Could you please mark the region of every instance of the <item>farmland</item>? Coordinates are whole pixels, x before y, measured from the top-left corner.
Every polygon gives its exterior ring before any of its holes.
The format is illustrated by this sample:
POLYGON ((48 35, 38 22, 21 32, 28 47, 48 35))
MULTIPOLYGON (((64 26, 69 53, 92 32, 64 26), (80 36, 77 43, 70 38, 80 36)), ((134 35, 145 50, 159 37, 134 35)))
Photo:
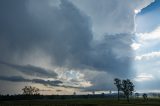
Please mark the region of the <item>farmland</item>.
POLYGON ((155 99, 151 98, 147 100, 149 101, 144 101, 144 100, 140 98, 138 99, 131 99, 129 103, 125 100, 127 99, 121 99, 120 101, 116 101, 118 100, 114 98, 111 99, 107 98, 89 98, 87 99, 67 99, 61 100, 63 99, 55 100, 56 99, 52 100, 45 99, 41 100, 22 100, 6 101, 2 101, 0 102, 0 106, 160 106, 160 99, 158 98, 153 98, 155 99))

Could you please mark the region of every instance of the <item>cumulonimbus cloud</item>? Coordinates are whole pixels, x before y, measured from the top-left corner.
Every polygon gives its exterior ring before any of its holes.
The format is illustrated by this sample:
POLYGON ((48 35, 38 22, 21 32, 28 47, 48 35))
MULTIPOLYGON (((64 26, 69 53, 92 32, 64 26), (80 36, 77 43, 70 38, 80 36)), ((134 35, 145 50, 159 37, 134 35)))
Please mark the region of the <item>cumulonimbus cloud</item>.
MULTIPOLYGON (((132 57, 132 50, 130 46, 132 42, 133 35, 134 29, 134 19, 135 15, 134 10, 137 6, 132 6, 133 2, 123 2, 116 0, 105 1, 103 0, 99 1, 99 7, 105 3, 102 2, 107 2, 111 4, 117 6, 104 6, 106 10, 102 10, 105 12, 105 22, 104 18, 97 15, 95 20, 86 12, 82 11, 73 1, 65 0, 60 0, 56 6, 52 5, 50 0, 12 0, 1 0, 0 3, 0 60, 9 63, 13 63, 19 61, 20 64, 22 58, 27 60, 28 56, 32 55, 38 48, 39 52, 43 51, 45 55, 50 56, 51 60, 51 64, 55 67, 64 67, 70 69, 77 70, 82 70, 86 69, 106 72, 113 75, 117 76, 124 77, 128 76, 132 69, 131 68, 133 58, 132 57), (104 20, 98 26, 102 26, 104 39, 100 41, 95 41, 94 36, 96 35, 95 31, 99 31, 96 26, 101 19, 104 20), (106 24, 102 25, 104 21, 106 24), (96 21, 97 17, 99 21, 96 21)), ((38 74, 42 74, 46 76, 58 76, 54 73, 46 72, 47 71, 33 65, 24 65, 24 66, 8 64, 9 66, 29 75, 36 73, 38 74)), ((97 5, 97 1, 93 4, 91 5, 97 5)), ((142 3, 136 2, 135 4, 144 4, 142 3)), ((102 11, 97 9, 98 13, 102 11)))
MULTIPOLYGON (((73 69, 86 69, 88 68, 100 71, 106 71, 113 74, 120 74, 120 76, 125 75, 123 73, 128 73, 130 69, 129 68, 131 61, 130 57, 132 57, 130 52, 131 50, 129 45, 131 44, 131 39, 132 39, 131 35, 125 32, 120 34, 113 35, 107 34, 104 40, 97 44, 93 43, 93 36, 91 27, 91 23, 88 16, 83 13, 70 2, 66 0, 62 0, 58 7, 50 6, 48 2, 40 0, 41 1, 26 1, 28 0, 20 1, 18 0, 13 3, 14 4, 10 3, 10 8, 8 2, 2 1, 4 2, 0 3, 6 6, 11 10, 6 9, 7 7, 2 6, 3 9, 1 11, 5 10, 5 12, 1 12, 2 16, 1 19, 2 23, 0 26, 3 27, 0 32, 1 36, 0 35, 1 42, 9 49, 4 49, 0 48, 0 57, 2 61, 9 61, 14 62, 14 57, 18 55, 23 57, 25 54, 32 55, 31 53, 36 49, 33 48, 38 48, 44 52, 45 54, 50 56, 52 60, 52 65, 60 67, 67 67, 73 69), (14 12, 14 15, 10 14, 14 12), (122 55, 126 53, 128 55, 122 55)), ((26 68, 33 68, 35 67, 28 66, 26 68)))

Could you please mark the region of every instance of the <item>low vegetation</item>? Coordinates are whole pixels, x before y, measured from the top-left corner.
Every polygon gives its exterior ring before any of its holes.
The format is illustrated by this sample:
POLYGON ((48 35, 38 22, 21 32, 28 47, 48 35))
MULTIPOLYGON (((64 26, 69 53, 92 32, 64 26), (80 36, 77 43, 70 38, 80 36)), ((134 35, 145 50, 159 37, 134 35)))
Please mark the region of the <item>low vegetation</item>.
POLYGON ((150 99, 146 102, 142 99, 134 99, 130 100, 129 104, 126 100, 122 99, 120 100, 122 101, 117 101, 117 99, 113 99, 93 98, 91 99, 73 99, 57 100, 29 100, 13 101, 6 101, 0 102, 0 106, 147 106, 145 105, 150 106, 159 106, 160 104, 160 99, 150 99))

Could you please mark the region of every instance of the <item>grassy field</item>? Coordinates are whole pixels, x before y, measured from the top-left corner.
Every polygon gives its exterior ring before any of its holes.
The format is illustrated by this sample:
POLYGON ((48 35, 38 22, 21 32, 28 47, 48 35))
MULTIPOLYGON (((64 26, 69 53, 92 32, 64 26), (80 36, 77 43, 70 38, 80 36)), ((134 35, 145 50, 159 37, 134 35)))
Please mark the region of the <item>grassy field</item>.
POLYGON ((115 99, 70 99, 66 100, 29 100, 13 101, 0 101, 0 106, 160 106, 160 99, 150 99, 146 102, 142 100, 144 99, 132 99, 129 104, 126 100, 122 99, 119 101, 118 101, 115 99))

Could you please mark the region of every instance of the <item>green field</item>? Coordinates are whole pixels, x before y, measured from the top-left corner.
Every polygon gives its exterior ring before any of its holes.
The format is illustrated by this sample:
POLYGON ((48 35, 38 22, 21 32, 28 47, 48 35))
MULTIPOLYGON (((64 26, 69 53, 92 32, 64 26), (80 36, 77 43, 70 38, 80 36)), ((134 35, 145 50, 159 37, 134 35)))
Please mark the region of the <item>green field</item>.
POLYGON ((116 99, 69 99, 67 100, 29 100, 13 101, 2 101, 0 102, 0 106, 160 106, 160 99, 150 99, 146 102, 142 100, 144 99, 132 99, 129 104, 126 100, 122 99, 124 100, 117 101, 116 99))

